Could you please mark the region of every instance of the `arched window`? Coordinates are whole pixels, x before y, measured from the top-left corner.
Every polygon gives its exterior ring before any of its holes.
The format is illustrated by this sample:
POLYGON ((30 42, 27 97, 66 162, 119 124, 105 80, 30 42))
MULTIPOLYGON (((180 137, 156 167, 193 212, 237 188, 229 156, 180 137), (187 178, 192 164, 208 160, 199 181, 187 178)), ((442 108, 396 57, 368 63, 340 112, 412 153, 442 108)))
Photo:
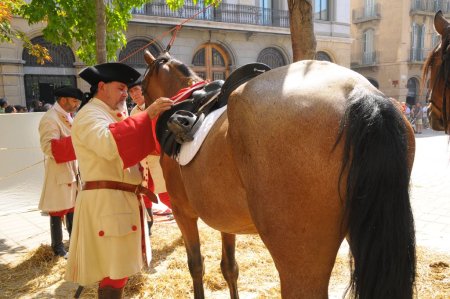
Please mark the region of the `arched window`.
POLYGON ((368 80, 374 87, 379 88, 379 83, 375 80, 371 78, 367 78, 368 80))
POLYGON ((415 105, 417 98, 418 92, 419 82, 417 78, 412 77, 408 79, 407 83, 407 87, 408 91, 407 94, 406 103, 410 105, 415 105))
POLYGON ((53 104, 55 100, 54 94, 54 90, 61 86, 67 85, 76 87, 76 69, 74 68, 75 58, 73 51, 68 46, 62 45, 55 45, 45 40, 43 36, 39 36, 30 40, 34 44, 38 44, 47 48, 53 61, 49 61, 42 65, 37 62, 37 59, 29 54, 27 49, 23 48, 22 58, 25 62, 24 73, 24 80, 25 94, 27 106, 34 100, 39 100, 43 102, 53 104))
POLYGON ((324 61, 326 61, 333 62, 331 58, 326 52, 322 51, 318 51, 315 56, 315 60, 324 61))
POLYGON ((216 44, 209 43, 201 46, 196 52, 193 57, 192 62, 193 67, 192 68, 199 76, 205 79, 214 80, 224 80, 228 77, 229 73, 229 69, 230 61, 229 57, 226 51, 220 46, 216 44))
POLYGON ((119 61, 120 61, 134 68, 146 68, 147 64, 144 58, 144 47, 146 47, 154 57, 157 57, 162 51, 160 47, 154 43, 148 46, 149 41, 142 39, 135 39, 137 40, 132 40, 128 42, 125 48, 120 52, 119 57, 119 61))
POLYGON ((38 44, 48 49, 50 55, 52 60, 42 65, 38 63, 36 57, 29 54, 27 50, 24 49, 22 56, 22 58, 25 62, 25 66, 55 67, 67 67, 72 68, 74 64, 75 60, 75 56, 70 48, 64 45, 55 45, 45 40, 43 36, 39 36, 30 40, 34 44, 38 44))
POLYGON ((265 63, 273 69, 287 64, 285 59, 282 53, 277 49, 273 47, 269 47, 264 49, 259 53, 257 60, 257 62, 265 63))

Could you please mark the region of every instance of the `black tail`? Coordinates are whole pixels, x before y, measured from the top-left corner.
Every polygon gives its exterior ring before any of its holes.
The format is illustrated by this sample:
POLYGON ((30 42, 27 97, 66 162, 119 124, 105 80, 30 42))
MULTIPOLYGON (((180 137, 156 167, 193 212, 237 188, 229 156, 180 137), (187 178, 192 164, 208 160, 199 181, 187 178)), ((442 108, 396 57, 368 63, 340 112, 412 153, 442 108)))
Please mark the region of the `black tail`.
POLYGON ((345 201, 349 232, 349 242, 354 261, 349 289, 354 298, 375 299, 385 298, 394 299, 412 298, 416 271, 415 239, 414 222, 410 202, 409 191, 410 169, 408 162, 408 150, 406 125, 401 113, 389 99, 380 94, 376 94, 363 90, 355 90, 351 95, 341 125, 337 145, 341 139, 345 137, 344 153, 341 180, 345 179, 344 175, 348 173, 345 201))

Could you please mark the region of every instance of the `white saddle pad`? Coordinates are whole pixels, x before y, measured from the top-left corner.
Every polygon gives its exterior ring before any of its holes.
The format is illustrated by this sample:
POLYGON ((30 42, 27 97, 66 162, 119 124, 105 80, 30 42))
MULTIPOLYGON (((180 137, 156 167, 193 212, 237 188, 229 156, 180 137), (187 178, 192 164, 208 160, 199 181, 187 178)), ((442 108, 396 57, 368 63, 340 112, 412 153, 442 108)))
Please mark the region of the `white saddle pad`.
POLYGON ((214 124, 227 108, 227 106, 225 106, 212 112, 206 116, 202 124, 194 136, 194 140, 189 142, 184 143, 182 144, 178 158, 178 163, 183 166, 186 165, 193 159, 200 148, 208 133, 214 124))

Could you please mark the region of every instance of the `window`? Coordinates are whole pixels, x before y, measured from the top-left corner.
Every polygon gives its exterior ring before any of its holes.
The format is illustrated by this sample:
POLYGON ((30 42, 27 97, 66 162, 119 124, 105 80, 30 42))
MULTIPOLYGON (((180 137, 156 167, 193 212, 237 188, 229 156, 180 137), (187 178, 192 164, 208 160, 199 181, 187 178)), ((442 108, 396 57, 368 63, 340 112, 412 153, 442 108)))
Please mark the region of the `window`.
POLYGON ((228 77, 229 73, 229 66, 230 64, 228 55, 224 49, 218 45, 209 43, 202 46, 194 55, 192 61, 193 69, 198 75, 204 79, 215 80, 224 80, 228 77))
POLYGON ((374 17, 376 15, 375 12, 375 0, 365 0, 365 2, 364 13, 365 17, 374 17))
POLYGON ((374 64, 376 59, 376 58, 374 50, 374 30, 372 29, 368 29, 363 33, 362 44, 362 63, 365 64, 374 64))
POLYGON ((411 40, 410 61, 423 61, 425 57, 424 52, 424 45, 425 29, 425 25, 420 25, 416 23, 413 23, 412 27, 411 40))
POLYGON ((432 48, 436 47, 440 42, 441 40, 440 36, 437 32, 433 32, 432 37, 432 48))
POLYGON ((149 50, 154 57, 156 57, 162 52, 160 47, 154 43, 146 47, 149 44, 149 41, 142 39, 137 39, 128 42, 125 48, 120 52, 119 57, 119 61, 120 61, 132 67, 137 68, 147 68, 147 63, 146 63, 143 55, 144 51, 143 47, 145 47, 149 50), (126 60, 122 60, 126 58, 126 60))
POLYGON ((30 40, 34 44, 38 44, 48 49, 49 53, 52 58, 52 61, 47 62, 43 65, 38 63, 36 57, 30 55, 26 49, 23 50, 22 58, 25 62, 25 66, 53 67, 67 67, 72 68, 74 64, 75 60, 75 56, 70 48, 64 45, 55 45, 45 40, 43 36, 39 36, 30 40))
POLYGON ((329 21, 329 0, 315 0, 314 9, 314 19, 317 20, 329 21))
POLYGON ((285 59, 282 53, 277 49, 273 47, 269 47, 262 50, 258 56, 257 61, 258 62, 266 64, 272 68, 273 69, 287 64, 285 59))
POLYGON ((419 83, 418 79, 417 79, 413 77, 409 79, 408 78, 407 85, 408 90, 407 94, 406 103, 410 105, 415 105, 416 101, 419 83))
POLYGON ((272 0, 259 0, 259 4, 261 11, 261 24, 266 25, 271 25, 272 23, 272 0))
POLYGON ((331 58, 327 53, 322 51, 318 51, 315 56, 315 60, 324 61, 326 61, 333 62, 331 58))

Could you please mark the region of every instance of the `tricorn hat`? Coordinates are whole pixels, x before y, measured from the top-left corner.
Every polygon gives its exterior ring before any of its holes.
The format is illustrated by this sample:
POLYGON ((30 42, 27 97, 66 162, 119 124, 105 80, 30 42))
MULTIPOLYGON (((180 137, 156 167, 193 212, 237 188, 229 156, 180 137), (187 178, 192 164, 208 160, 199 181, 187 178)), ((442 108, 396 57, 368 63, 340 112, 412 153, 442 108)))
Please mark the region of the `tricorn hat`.
POLYGON ((68 86, 64 86, 59 88, 54 91, 54 95, 59 98, 60 97, 70 97, 75 98, 81 101, 83 98, 83 93, 80 89, 68 86))
POLYGON ((123 83, 127 85, 133 83, 140 77, 140 73, 131 67, 125 64, 119 63, 105 63, 92 66, 88 67, 83 70, 79 73, 79 76, 90 84, 90 85, 95 86, 101 81, 106 83, 116 81, 123 83))
POLYGON ((128 84, 128 89, 130 89, 138 85, 141 85, 142 84, 142 80, 140 79, 136 80, 135 82, 128 84))

